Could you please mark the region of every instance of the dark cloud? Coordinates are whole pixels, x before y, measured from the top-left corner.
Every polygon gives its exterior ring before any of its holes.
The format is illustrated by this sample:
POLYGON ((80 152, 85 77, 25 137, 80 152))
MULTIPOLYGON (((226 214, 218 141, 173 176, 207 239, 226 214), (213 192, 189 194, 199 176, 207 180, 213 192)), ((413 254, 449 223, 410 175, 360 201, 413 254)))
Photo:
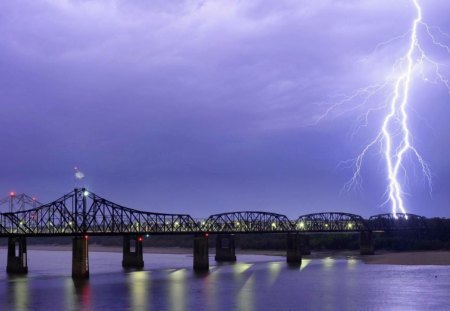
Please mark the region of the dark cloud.
MULTIPOLYGON (((407 32, 414 14, 409 1, 330 1, 151 1, 41 1, 0 2, 0 99, 2 110, 0 122, 2 152, 0 156, 0 189, 30 192, 51 200, 74 187, 71 168, 76 164, 86 173, 88 186, 95 192, 128 206, 150 210, 193 213, 196 217, 227 210, 259 209, 285 213, 292 217, 308 212, 338 210, 368 215, 389 210, 382 206, 386 178, 378 155, 370 155, 364 167, 363 188, 360 192, 341 193, 341 189, 352 173, 351 167, 339 166, 341 161, 353 158, 377 131, 379 115, 374 115, 369 126, 351 136, 361 109, 346 112, 350 107, 340 107, 321 122, 311 126, 339 94, 349 94, 355 89, 384 79, 389 74, 394 58, 404 52, 405 40, 401 38, 377 49, 377 44, 407 32)), ((449 98, 443 86, 418 84, 414 102, 417 114, 412 118, 418 146, 430 164, 435 176, 435 193, 431 198, 420 177, 411 176, 408 201, 409 211, 420 214, 448 216, 446 187, 450 181, 447 113, 449 98)), ((445 31, 450 31, 450 25, 444 13, 450 8, 447 1, 435 0, 424 3, 424 16, 445 31)), ((442 52, 433 50, 434 55, 445 62, 442 52)), ((450 41, 442 34, 440 39, 450 41)))

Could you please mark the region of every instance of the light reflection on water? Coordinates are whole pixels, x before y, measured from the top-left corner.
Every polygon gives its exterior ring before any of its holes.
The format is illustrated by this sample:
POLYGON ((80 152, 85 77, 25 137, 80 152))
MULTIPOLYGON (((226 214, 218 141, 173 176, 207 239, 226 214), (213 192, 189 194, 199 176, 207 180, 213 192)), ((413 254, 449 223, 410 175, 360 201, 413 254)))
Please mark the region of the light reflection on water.
POLYGON ((187 273, 186 269, 180 269, 172 272, 168 275, 168 283, 167 283, 169 295, 169 302, 168 300, 169 309, 173 311, 181 311, 185 310, 186 304, 186 289, 187 291, 186 285, 187 273))
POLYGON ((251 275, 245 282, 243 287, 239 290, 237 297, 237 302, 238 310, 247 311, 253 311, 254 309, 254 286, 255 280, 254 275, 251 275))
POLYGON ((268 264, 269 276, 268 284, 271 285, 276 281, 279 276, 279 275, 284 264, 283 262, 272 262, 268 264))
MULTIPOLYGON (((126 271, 121 268, 121 253, 91 253, 91 278, 87 281, 74 281, 70 276, 70 252, 47 252, 30 251, 30 273, 24 277, 8 277, 5 272, 0 272, 0 310, 74 310, 88 311, 99 310, 128 310, 132 311, 159 310, 181 311, 188 310, 240 310, 245 311, 272 310, 422 310, 426 308, 436 310, 450 310, 450 268, 434 266, 409 266, 367 265, 354 258, 336 260, 331 257, 323 259, 303 259, 301 267, 289 267, 281 257, 241 255, 236 264, 223 264, 211 266, 210 273, 198 275, 192 271, 192 257, 184 255, 145 254, 146 271, 126 271)), ((6 253, 0 249, 0 264, 5 265, 6 253)))
POLYGON ((130 296, 130 305, 131 309, 137 311, 141 311, 148 310, 148 300, 151 299, 150 280, 149 276, 150 272, 144 271, 136 271, 127 275, 127 280, 130 296))
POLYGON ((9 291, 10 297, 13 297, 13 301, 14 309, 18 311, 25 311, 28 309, 29 301, 28 283, 28 279, 25 277, 18 276, 13 279, 11 283, 14 285, 8 287, 9 291))
POLYGON ((335 262, 335 260, 334 259, 330 257, 325 257, 327 258, 322 259, 323 265, 325 269, 330 270, 333 266, 335 262))

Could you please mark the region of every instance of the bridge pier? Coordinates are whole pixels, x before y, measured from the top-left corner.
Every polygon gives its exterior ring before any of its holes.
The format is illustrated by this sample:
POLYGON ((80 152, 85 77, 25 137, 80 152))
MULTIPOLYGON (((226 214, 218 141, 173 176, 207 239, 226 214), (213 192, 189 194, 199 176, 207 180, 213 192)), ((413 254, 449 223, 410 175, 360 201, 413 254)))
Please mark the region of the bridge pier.
POLYGON ((193 267, 194 271, 199 272, 204 272, 209 270, 209 265, 208 242, 208 234, 201 234, 203 235, 198 235, 194 236, 193 262, 193 267))
POLYGON ((299 238, 300 238, 301 250, 301 254, 304 255, 310 255, 311 253, 309 242, 310 239, 308 235, 300 235, 299 238))
POLYGON ((141 269, 144 267, 143 254, 143 240, 142 236, 123 236, 123 254, 122 267, 127 268, 132 268, 141 269))
POLYGON ((73 245, 72 268, 72 277, 78 279, 85 279, 89 278, 89 267, 88 244, 88 236, 82 236, 80 237, 78 236, 73 238, 73 245))
POLYGON ((288 264, 301 264, 302 260, 301 244, 301 237, 299 234, 295 233, 288 233, 287 236, 287 241, 286 245, 287 247, 287 251, 286 260, 288 264))
POLYGON ((219 262, 235 262, 236 260, 235 249, 235 236, 230 234, 218 234, 216 237, 216 251, 215 260, 219 262))
POLYGON ((361 231, 360 234, 360 255, 373 255, 374 253, 374 245, 373 232, 369 230, 365 230, 367 231, 361 231))
POLYGON ((27 261, 26 238, 24 237, 9 237, 8 240, 7 268, 7 273, 16 274, 26 274, 28 271, 27 261))

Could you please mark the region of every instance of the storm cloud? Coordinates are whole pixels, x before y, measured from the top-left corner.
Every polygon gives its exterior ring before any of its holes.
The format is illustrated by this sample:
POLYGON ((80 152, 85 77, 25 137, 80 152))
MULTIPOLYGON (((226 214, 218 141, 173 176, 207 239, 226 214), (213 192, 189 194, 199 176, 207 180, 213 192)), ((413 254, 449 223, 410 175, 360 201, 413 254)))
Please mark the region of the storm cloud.
MULTIPOLYGON (((41 201, 50 201, 71 190, 75 184, 72 167, 76 164, 86 174, 85 183, 94 192, 126 206, 151 211, 189 213, 197 217, 231 210, 267 210, 295 217, 301 214, 323 211, 348 211, 366 216, 389 211, 383 204, 386 185, 383 163, 376 153, 370 155, 364 165, 362 189, 348 193, 340 191, 352 174, 351 166, 339 164, 356 156, 380 127, 376 116, 353 136, 362 109, 347 106, 339 107, 321 121, 316 121, 336 99, 366 85, 384 80, 395 60, 406 48, 405 37, 380 45, 407 32, 415 15, 410 1, 357 0, 203 1, 21 0, 0 2, 0 147, 0 189, 6 194, 11 190, 37 195, 41 201)), ((434 186, 432 195, 419 172, 409 180, 407 203, 409 212, 430 216, 449 216, 450 156, 450 103, 448 90, 440 84, 414 82, 412 123, 416 144, 433 171, 434 186)), ((450 2, 443 0, 424 1, 424 20, 450 34, 450 2)), ((450 65, 449 55, 431 47, 429 52, 445 66, 450 65)), ((450 38, 439 32, 439 39, 450 44, 450 38)))

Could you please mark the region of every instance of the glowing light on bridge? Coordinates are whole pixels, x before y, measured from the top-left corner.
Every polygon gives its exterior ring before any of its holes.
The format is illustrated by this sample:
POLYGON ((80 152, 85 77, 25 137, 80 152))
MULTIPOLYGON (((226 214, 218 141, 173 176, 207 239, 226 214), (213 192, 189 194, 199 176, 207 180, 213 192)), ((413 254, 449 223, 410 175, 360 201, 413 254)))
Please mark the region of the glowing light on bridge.
POLYGON ((362 102, 346 111, 352 111, 360 108, 374 98, 376 94, 387 91, 386 101, 383 106, 376 108, 369 108, 361 118, 367 126, 370 114, 376 110, 386 109, 380 128, 375 138, 366 145, 354 161, 355 165, 353 175, 344 188, 348 190, 360 184, 361 180, 361 173, 363 161, 369 151, 378 145, 385 164, 387 184, 387 198, 384 204, 390 204, 394 218, 399 213, 406 214, 404 182, 407 175, 406 161, 407 155, 412 155, 420 167, 423 175, 426 179, 430 190, 432 189, 432 183, 430 170, 423 158, 414 145, 411 131, 408 121, 411 101, 410 96, 411 84, 416 75, 421 75, 424 82, 440 82, 450 92, 450 81, 443 75, 441 65, 426 53, 419 36, 419 32, 424 34, 434 46, 450 54, 450 47, 437 39, 433 32, 437 31, 440 35, 450 37, 439 28, 428 24, 423 20, 422 8, 418 0, 409 0, 415 12, 415 16, 407 33, 380 44, 376 47, 388 44, 397 39, 408 38, 407 50, 404 55, 395 61, 391 73, 384 82, 367 86, 356 91, 328 108, 325 113, 318 118, 319 122, 337 108, 362 98, 362 102), (435 80, 431 81, 424 74, 430 67, 435 80))

